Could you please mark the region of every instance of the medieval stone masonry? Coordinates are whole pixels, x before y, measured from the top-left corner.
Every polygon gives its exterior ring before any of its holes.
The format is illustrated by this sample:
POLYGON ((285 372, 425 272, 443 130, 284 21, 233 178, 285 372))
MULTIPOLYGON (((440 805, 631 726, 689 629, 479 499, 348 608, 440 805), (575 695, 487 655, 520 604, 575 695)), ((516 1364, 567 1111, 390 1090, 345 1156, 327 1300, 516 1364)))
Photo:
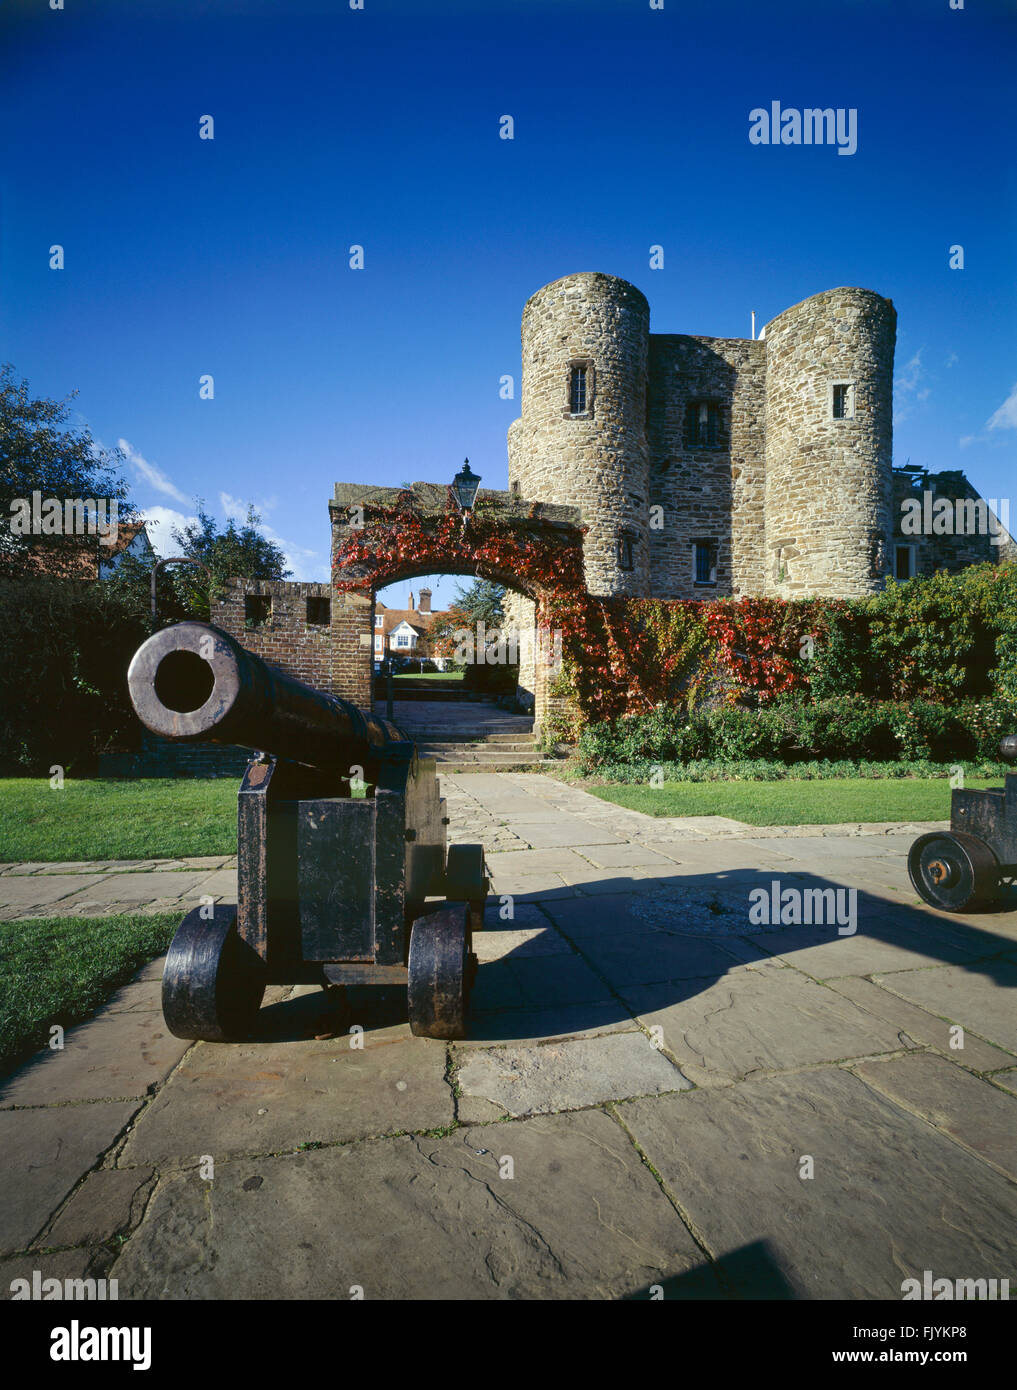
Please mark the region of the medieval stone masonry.
MULTIPOLYGON (((931 533, 902 532, 902 503, 910 497, 980 498, 961 473, 892 468, 893 372, 897 314, 891 302, 870 289, 842 287, 815 294, 771 319, 756 340, 650 331, 650 305, 637 287, 614 276, 590 272, 567 275, 534 293, 522 311, 521 414, 508 431, 509 494, 482 493, 524 513, 532 504, 586 528, 582 549, 587 589, 593 594, 680 599, 753 596, 851 598, 877 592, 887 581, 1017 554, 1009 535, 931 533)), ((263 656, 311 683, 368 704, 374 624, 371 599, 317 585, 243 582, 212 617, 263 656)), ((369 483, 337 483, 329 503, 333 556, 349 533, 351 506, 398 492, 369 483)), ((532 600, 509 594, 507 624, 519 632, 520 690, 535 692, 532 600)), ((446 485, 413 484, 421 506, 444 507, 446 485)))

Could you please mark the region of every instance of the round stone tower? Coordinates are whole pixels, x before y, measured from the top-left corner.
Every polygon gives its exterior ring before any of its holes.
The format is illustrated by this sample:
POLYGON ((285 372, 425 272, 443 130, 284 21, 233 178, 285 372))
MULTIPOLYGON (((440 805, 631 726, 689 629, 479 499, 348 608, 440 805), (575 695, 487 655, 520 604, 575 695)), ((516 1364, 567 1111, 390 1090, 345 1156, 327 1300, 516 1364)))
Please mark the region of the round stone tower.
POLYGON ((587 587, 592 594, 646 594, 648 577, 648 459, 646 433, 647 362, 649 338, 649 305, 641 292, 626 281, 600 273, 576 273, 537 290, 525 305, 522 323, 521 415, 508 431, 509 477, 525 499, 579 506, 588 531, 583 545, 587 587))
POLYGON ((766 593, 788 597, 816 594, 835 597, 857 597, 879 590, 889 572, 892 552, 892 384, 896 315, 892 302, 866 289, 838 288, 811 297, 783 312, 766 326, 765 495, 766 593))

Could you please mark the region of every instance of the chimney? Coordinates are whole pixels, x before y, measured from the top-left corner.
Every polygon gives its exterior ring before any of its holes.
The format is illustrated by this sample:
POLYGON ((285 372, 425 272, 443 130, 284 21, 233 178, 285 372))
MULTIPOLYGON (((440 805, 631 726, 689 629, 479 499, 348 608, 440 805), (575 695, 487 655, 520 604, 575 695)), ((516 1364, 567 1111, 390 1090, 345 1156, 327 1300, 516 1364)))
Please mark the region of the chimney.
POLYGON ((421 588, 419 595, 419 612, 428 614, 431 610, 431 605, 432 591, 428 588, 421 588))
POLYGON ((414 601, 414 596, 412 591, 410 591, 408 599, 408 610, 413 611, 415 606, 414 601))

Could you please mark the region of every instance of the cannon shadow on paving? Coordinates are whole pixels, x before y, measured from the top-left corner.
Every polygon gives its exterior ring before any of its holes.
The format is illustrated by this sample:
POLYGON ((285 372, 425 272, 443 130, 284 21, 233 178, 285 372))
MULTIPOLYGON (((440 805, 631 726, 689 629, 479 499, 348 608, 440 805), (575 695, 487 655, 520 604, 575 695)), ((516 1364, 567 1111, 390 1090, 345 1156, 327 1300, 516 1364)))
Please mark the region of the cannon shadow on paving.
MULTIPOLYGON (((824 984, 864 977, 897 977, 889 986, 894 990, 906 975, 940 965, 983 976, 1003 990, 1017 989, 1017 926, 1012 919, 1012 899, 974 921, 900 903, 857 890, 857 931, 839 936, 837 925, 759 925, 749 922, 749 893, 758 888, 769 894, 773 880, 801 890, 842 889, 844 884, 812 874, 755 869, 720 873, 679 874, 650 881, 618 875, 583 884, 584 896, 562 892, 517 904, 513 920, 499 921, 497 904, 488 907, 485 931, 473 940, 480 960, 464 1044, 542 1040, 636 1027, 635 1018, 686 1002, 734 971, 790 965, 813 981, 824 984), (704 921, 704 909, 716 916, 716 928, 704 921), (1009 936, 993 929, 994 920, 1009 927, 1009 936)), ((280 1042, 306 1038, 322 1031, 346 1032, 352 1022, 371 1032, 406 1023, 405 990, 363 986, 327 994, 315 989, 262 1007, 254 1040, 280 1042)))

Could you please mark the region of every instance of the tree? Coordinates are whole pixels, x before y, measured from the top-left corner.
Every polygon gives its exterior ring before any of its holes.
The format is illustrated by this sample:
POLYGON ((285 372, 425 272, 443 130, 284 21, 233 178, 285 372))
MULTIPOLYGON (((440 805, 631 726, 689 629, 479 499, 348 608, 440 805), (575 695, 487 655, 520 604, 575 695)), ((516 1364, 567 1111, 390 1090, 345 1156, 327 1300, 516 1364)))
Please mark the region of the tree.
POLYGON ((431 629, 431 649, 435 655, 453 658, 466 665, 485 664, 479 653, 479 647, 491 648, 499 641, 504 615, 505 586, 483 579, 477 579, 465 587, 457 583, 454 602, 437 617, 431 629), (464 641, 463 633, 469 633, 468 641, 464 641))
MULTIPOLYGON (((41 502, 56 497, 62 505, 72 501, 116 503, 119 523, 133 519, 136 513, 128 498, 128 485, 119 471, 124 462, 121 451, 98 448, 87 427, 72 426, 70 403, 78 393, 74 392, 63 401, 32 397, 27 380, 19 380, 11 363, 0 366, 0 574, 10 577, 34 572, 38 549, 46 549, 48 573, 56 573, 62 561, 70 572, 78 568, 80 554, 64 535, 17 534, 10 524, 24 503, 31 504, 33 493, 39 493, 41 502)), ((97 536, 91 535, 80 543, 98 545, 97 536)))
POLYGON ((224 594, 232 578, 279 580, 289 578, 292 572, 285 567, 285 557, 281 548, 258 531, 262 519, 253 506, 249 506, 245 523, 239 527, 232 516, 223 530, 206 510, 203 499, 196 499, 197 520, 181 528, 175 527, 171 533, 180 555, 200 561, 208 569, 208 576, 196 566, 177 566, 172 570, 172 583, 178 597, 198 616, 208 617, 210 599, 224 594))

